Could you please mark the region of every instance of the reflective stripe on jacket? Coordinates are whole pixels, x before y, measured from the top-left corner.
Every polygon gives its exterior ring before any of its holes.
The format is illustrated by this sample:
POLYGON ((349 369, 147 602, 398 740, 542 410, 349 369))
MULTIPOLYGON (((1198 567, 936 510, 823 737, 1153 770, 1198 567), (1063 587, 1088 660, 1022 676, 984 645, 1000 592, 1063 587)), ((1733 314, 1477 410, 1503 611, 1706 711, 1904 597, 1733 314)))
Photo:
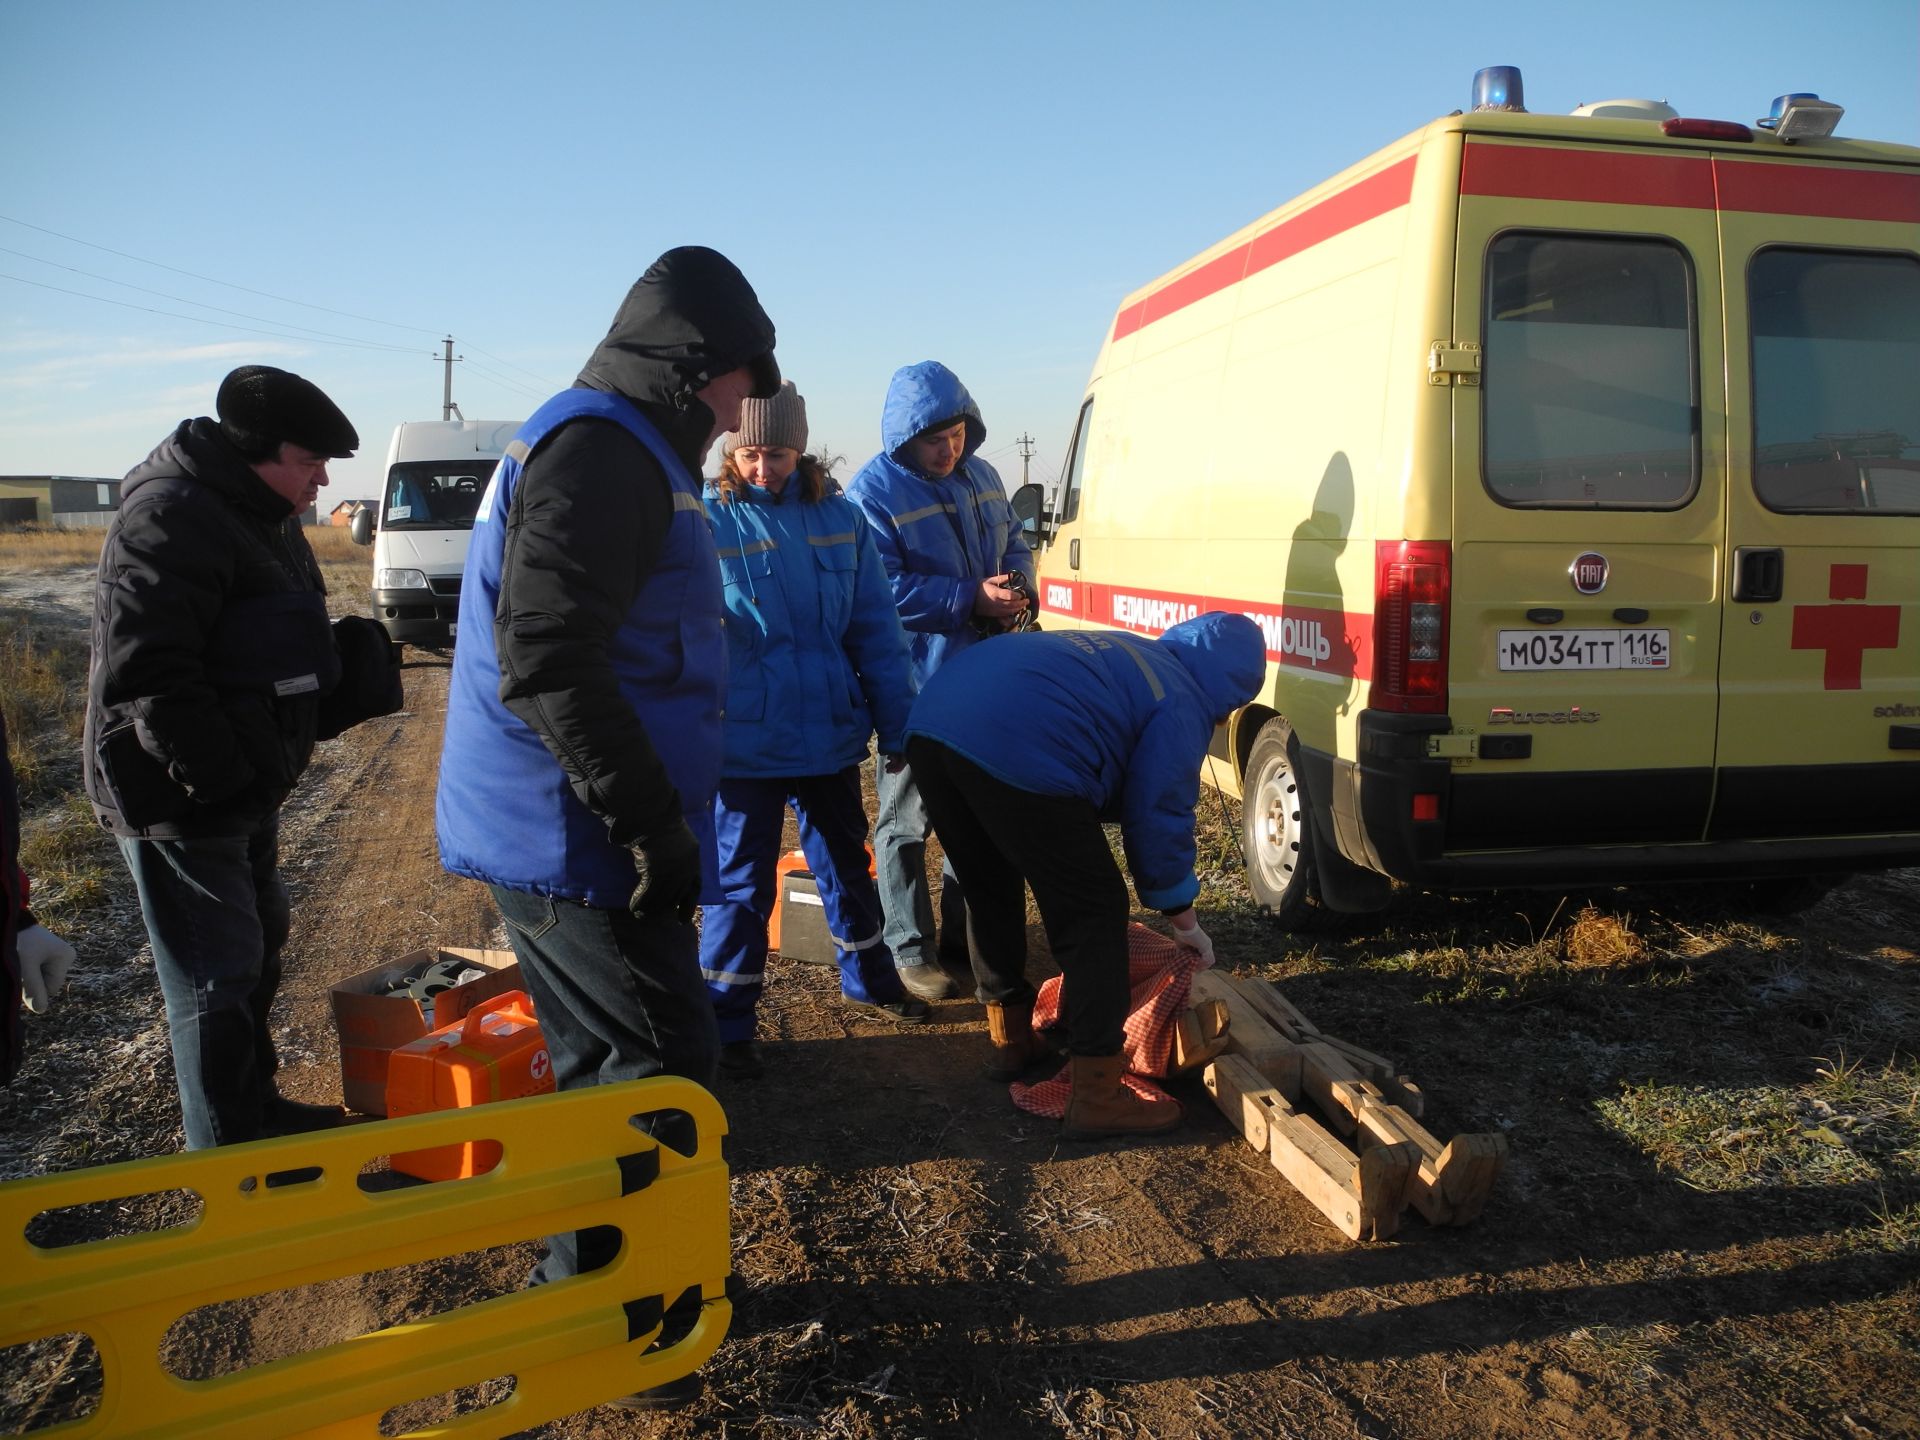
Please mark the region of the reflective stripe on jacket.
POLYGON ((753 485, 742 486, 736 499, 723 504, 718 487, 710 483, 704 492, 717 546, 726 606, 730 668, 724 736, 723 773, 730 777, 778 778, 834 774, 864 758, 877 728, 882 753, 898 753, 910 700, 907 648, 890 587, 867 521, 854 504, 836 494, 808 504, 791 493, 776 497, 753 485))
POLYGON ((883 447, 849 483, 846 493, 869 518, 908 638, 916 689, 948 659, 981 638, 973 626, 973 609, 981 580, 1016 569, 1034 579, 1034 563, 996 469, 975 455, 986 434, 977 406, 955 375, 939 362, 921 362, 895 372, 883 412, 883 447), (904 457, 907 442, 930 426, 953 417, 965 420, 967 440, 959 466, 947 478, 931 479, 911 468, 904 457))

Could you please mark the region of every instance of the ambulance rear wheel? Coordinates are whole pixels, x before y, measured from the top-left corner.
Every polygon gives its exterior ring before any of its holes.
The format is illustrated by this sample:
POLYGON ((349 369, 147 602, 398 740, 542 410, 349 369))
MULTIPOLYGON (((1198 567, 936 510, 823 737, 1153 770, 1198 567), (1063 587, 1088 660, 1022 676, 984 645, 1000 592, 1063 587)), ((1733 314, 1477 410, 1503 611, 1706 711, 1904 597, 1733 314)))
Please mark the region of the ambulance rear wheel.
POLYGON ((1298 766, 1298 747, 1289 723, 1277 716, 1261 727, 1251 751, 1243 785, 1242 843, 1252 899, 1283 927, 1292 928, 1307 923, 1314 898, 1315 847, 1306 791, 1298 766))

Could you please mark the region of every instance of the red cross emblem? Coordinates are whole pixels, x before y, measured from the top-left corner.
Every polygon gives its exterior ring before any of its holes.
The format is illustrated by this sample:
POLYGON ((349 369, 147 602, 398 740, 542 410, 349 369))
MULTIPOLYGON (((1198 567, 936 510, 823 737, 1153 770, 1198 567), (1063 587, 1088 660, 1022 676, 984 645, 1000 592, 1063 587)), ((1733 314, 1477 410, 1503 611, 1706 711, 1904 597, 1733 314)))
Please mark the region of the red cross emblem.
MULTIPOLYGON (((1798 605, 1793 608, 1792 649, 1820 649, 1826 652, 1823 687, 1828 690, 1857 690, 1861 688, 1863 654, 1868 649, 1894 649, 1898 644, 1900 606, 1836 603, 1827 605, 1798 605)), ((1834 564, 1830 566, 1829 594, 1833 602, 1864 601, 1867 595, 1867 564, 1834 564)))

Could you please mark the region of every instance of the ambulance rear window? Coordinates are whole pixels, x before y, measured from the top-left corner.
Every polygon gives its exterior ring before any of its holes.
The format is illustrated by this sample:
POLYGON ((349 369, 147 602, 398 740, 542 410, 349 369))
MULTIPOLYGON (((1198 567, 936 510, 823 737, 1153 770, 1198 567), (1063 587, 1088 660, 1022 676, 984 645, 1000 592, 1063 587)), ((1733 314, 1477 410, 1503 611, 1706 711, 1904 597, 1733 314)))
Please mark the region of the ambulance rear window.
POLYGON ((1753 350, 1754 484, 1759 500, 1773 510, 1792 513, 1920 514, 1920 259, 1907 255, 1773 248, 1757 252, 1749 265, 1748 286, 1753 350))
POLYGON ((1487 257, 1483 379, 1485 484, 1499 502, 1516 507, 1595 509, 1669 509, 1687 504, 1697 485, 1699 445, 1691 264, 1683 251, 1670 243, 1642 238, 1512 232, 1494 239, 1487 257))

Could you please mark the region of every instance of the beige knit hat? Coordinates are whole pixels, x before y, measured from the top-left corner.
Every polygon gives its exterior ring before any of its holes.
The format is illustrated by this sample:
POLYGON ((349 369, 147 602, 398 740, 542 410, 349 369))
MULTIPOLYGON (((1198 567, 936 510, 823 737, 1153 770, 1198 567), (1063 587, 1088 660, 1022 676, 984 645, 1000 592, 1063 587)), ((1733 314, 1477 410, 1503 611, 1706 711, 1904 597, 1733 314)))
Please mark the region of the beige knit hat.
POLYGON ((748 398, 742 402, 739 429, 724 436, 723 455, 747 446, 788 448, 804 453, 808 436, 805 402, 791 381, 784 381, 777 394, 767 399, 748 398))

